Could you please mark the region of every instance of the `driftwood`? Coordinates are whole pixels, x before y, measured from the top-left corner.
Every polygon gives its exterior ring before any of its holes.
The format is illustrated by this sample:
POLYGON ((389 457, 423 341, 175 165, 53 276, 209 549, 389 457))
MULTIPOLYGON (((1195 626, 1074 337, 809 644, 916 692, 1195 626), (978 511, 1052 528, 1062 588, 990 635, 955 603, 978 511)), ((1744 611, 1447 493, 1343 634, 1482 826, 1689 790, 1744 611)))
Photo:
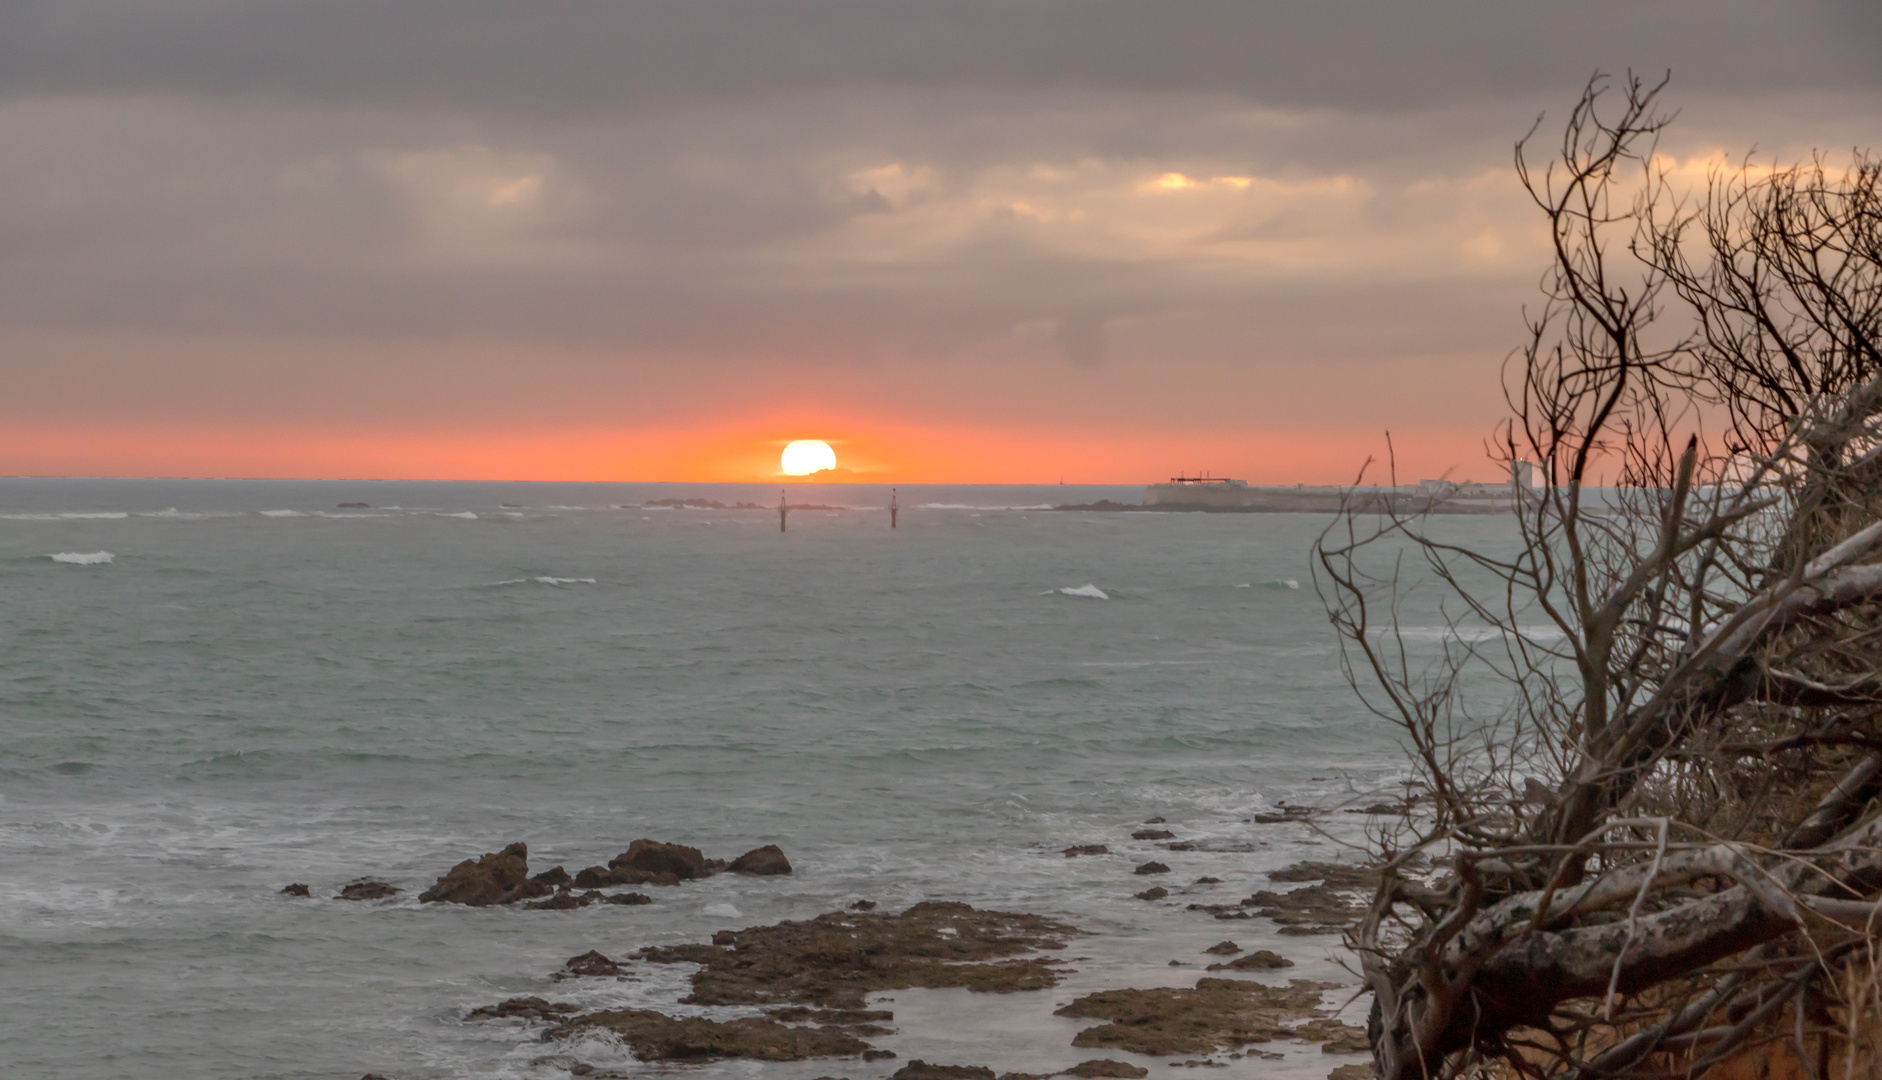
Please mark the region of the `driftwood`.
POLYGON ((1493 1061, 1526 1076, 1686 1076, 1757 1044, 1783 1039, 1817 1080, 1832 1053, 1856 1054, 1882 911, 1882 441, 1882 165, 1860 155, 1842 172, 1819 160, 1786 169, 1720 168, 1701 194, 1676 192, 1655 150, 1658 87, 1627 79, 1614 109, 1598 77, 1570 115, 1556 160, 1538 169, 1518 144, 1517 173, 1550 226, 1555 256, 1525 344, 1506 369, 1512 419, 1496 439, 1499 459, 1534 461, 1542 485, 1518 492, 1513 555, 1454 544, 1425 518, 1355 508, 1321 539, 1316 582, 1345 644, 1349 676, 1371 709, 1400 727, 1417 778, 1419 814, 1374 836, 1386 871, 1371 912, 1350 937, 1375 1000, 1371 1038, 1378 1071, 1388 1079, 1464 1075, 1493 1061), (1434 651, 1398 635, 1409 555, 1446 591, 1449 638, 1434 651), (1413 872, 1428 859, 1445 869, 1434 877, 1413 872))

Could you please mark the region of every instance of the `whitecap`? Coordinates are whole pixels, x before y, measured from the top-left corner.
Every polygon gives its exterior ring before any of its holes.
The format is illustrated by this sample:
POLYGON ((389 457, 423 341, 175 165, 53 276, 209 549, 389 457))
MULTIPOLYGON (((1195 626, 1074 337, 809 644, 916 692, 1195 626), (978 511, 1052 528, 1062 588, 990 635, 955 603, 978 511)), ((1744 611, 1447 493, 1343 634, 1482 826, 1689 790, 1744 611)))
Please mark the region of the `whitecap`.
POLYGON ((549 576, 538 576, 532 579, 538 583, 553 585, 580 584, 597 584, 597 579, 592 577, 578 578, 565 578, 549 576))
POLYGON ((435 516, 472 520, 478 520, 478 514, 468 511, 453 513, 439 513, 435 516))
POLYGON ((89 553, 67 552, 49 554, 48 558, 57 563, 77 565, 97 565, 113 563, 114 557, 112 553, 103 551, 89 553))
POLYGON ((112 520, 125 519, 130 516, 128 512, 62 512, 56 516, 61 519, 74 520, 112 520))
POLYGON ((1109 595, 1094 584, 1089 583, 1083 586, 1071 587, 1062 587, 1055 591, 1063 595, 1104 600, 1110 599, 1109 595))
POLYGON ((1301 588, 1297 579, 1274 579, 1263 584, 1265 588, 1297 591, 1301 588))
POLYGON ((733 904, 721 902, 707 905, 702 909, 702 913, 709 916, 724 918, 737 918, 742 917, 742 913, 733 904))
POLYGON ((278 510, 263 510, 258 512, 263 516, 277 518, 300 517, 308 516, 300 511, 288 509, 282 509, 278 510))

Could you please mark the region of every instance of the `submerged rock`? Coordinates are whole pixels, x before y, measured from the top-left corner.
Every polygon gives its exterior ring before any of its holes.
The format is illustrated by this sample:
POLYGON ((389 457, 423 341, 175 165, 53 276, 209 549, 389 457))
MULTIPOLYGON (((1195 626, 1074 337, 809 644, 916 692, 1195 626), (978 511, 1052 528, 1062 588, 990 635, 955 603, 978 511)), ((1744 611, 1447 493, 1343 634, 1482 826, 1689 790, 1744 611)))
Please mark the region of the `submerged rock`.
POLYGON ((1233 955, 1242 951, 1240 947, 1234 942, 1229 940, 1225 940, 1204 950, 1205 953, 1217 955, 1233 955))
POLYGON ((792 875, 792 866, 778 845, 766 845, 747 852, 731 862, 727 868, 732 873, 749 876, 792 875))
MULTIPOLYGON (((623 867, 656 876, 669 874, 680 880, 693 880, 705 877, 709 872, 704 856, 699 849, 677 844, 661 842, 643 838, 634 841, 625 852, 610 861, 608 868, 618 870, 623 867)), ((642 882, 622 880, 621 884, 637 884, 642 882)))
POLYGON ((569 910, 589 906, 603 897, 599 891, 590 891, 575 895, 571 890, 565 888, 558 891, 550 899, 527 903, 523 906, 532 910, 569 910))
POLYGON ((979 1066, 931 1065, 919 1059, 913 1059, 893 1074, 889 1080, 995 1080, 996 1074, 991 1068, 979 1066))
POLYGON ((609 976, 621 974, 621 969, 619 965, 597 950, 590 950, 589 952, 570 958, 565 962, 565 969, 572 974, 579 976, 609 976))
POLYGON ((1265 950, 1258 950, 1229 962, 1209 965, 1206 970, 1210 971, 1231 970, 1235 971, 1272 970, 1294 966, 1294 962, 1271 951, 1265 950))
POLYGON ((344 886, 334 898, 351 901, 364 901, 381 899, 399 894, 402 890, 381 881, 366 879, 361 879, 344 886))
POLYGON ((1119 1078, 1119 1080, 1138 1080, 1149 1075, 1149 1069, 1112 1059, 1092 1059, 1078 1064, 1060 1074, 1095 1080, 1102 1078, 1119 1078))
POLYGON ((1233 1049, 1246 1044, 1302 1037, 1286 1025, 1287 1021, 1326 1017, 1319 992, 1337 984, 1293 980, 1287 987, 1272 987, 1251 981, 1203 977, 1193 989, 1171 988, 1112 990, 1084 996, 1057 1010, 1055 1015, 1106 1020, 1110 1022, 1082 1030, 1073 1038, 1073 1046, 1122 1050, 1156 1056, 1209 1053, 1219 1049, 1233 1049))
POLYGON ((306 898, 311 896, 310 888, 307 884, 301 883, 291 883, 280 890, 281 894, 306 898))
POLYGON ((1133 831, 1132 839, 1142 841, 1166 840, 1174 838, 1175 834, 1169 830, 1157 829, 1133 831))
POLYGON ((1091 844, 1089 845, 1077 845, 1063 849, 1062 854, 1068 858, 1082 856, 1109 855, 1108 846, 1100 844, 1091 844))
POLYGON ((421 903, 444 902, 479 907, 512 902, 546 895, 553 891, 550 886, 529 880, 526 843, 518 842, 505 847, 502 851, 459 863, 419 896, 421 903))
POLYGON ((1169 890, 1161 886, 1157 886, 1134 895, 1134 898, 1147 901, 1161 900, 1169 895, 1169 890))
POLYGON ((744 929, 733 934, 731 947, 702 944, 647 948, 642 955, 653 963, 699 963, 692 977, 693 992, 684 1003, 707 1005, 774 1005, 790 1003, 861 1010, 868 992, 914 987, 955 988, 994 993, 1050 988, 1061 978, 1051 959, 1020 955, 1036 949, 1063 949, 1062 938, 1081 933, 1074 927, 1035 915, 977 910, 963 903, 925 902, 896 915, 832 911, 811 920, 744 929))
POLYGON ((861 1055, 870 1049, 867 1043, 839 1028, 789 1026, 768 1017, 745 1017, 720 1022, 702 1017, 676 1018, 651 1010, 602 1010, 573 1017, 548 1033, 551 1038, 566 1038, 591 1030, 605 1030, 617 1036, 643 1061, 699 1061, 730 1058, 765 1061, 797 1061, 811 1058, 861 1055))
POLYGON ((1133 872, 1138 875, 1148 875, 1161 874, 1170 872, 1170 867, 1159 862, 1149 861, 1136 867, 1133 872))
POLYGON ((621 893, 608 895, 603 898, 603 902, 616 905, 644 905, 653 903, 653 898, 645 894, 634 892, 621 893))
POLYGON ((864 899, 856 901, 848 906, 851 911, 872 911, 879 905, 874 901, 864 899))
POLYGON ((496 1005, 477 1008, 467 1015, 467 1019, 515 1018, 536 1021, 557 1021, 573 1013, 579 1012, 580 1007, 571 1003, 552 1003, 538 996, 529 996, 508 999, 496 1005))

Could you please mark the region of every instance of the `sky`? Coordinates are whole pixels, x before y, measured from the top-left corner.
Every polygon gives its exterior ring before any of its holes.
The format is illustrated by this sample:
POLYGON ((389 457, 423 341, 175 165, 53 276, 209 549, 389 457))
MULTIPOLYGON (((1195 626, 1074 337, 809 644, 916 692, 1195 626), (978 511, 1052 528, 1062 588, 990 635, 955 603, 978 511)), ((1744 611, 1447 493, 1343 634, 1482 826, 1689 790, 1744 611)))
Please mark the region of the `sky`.
POLYGON ((907 482, 1136 483, 1203 471, 1265 483, 1349 483, 1390 434, 1401 479, 1491 477, 1483 442, 1504 411, 1499 373, 1548 259, 1538 218, 1514 180, 1511 147, 1539 118, 1547 136, 1593 72, 1672 74, 1664 100, 1680 111, 1660 150, 1690 170, 1750 152, 1781 160, 1882 144, 1882 9, 1864 0, 1379 0, 670 0, 7 0, 0 26, 0 474, 747 481, 773 478, 786 441, 824 438, 854 479, 907 482))

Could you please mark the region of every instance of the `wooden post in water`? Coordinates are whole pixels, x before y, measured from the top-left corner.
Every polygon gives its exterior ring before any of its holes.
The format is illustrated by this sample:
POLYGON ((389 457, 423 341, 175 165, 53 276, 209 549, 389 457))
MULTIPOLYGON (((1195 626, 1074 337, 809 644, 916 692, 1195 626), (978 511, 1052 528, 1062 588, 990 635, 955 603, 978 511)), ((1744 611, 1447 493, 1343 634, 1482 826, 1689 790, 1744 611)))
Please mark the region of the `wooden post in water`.
POLYGON ((896 496, 896 491, 892 487, 890 510, 892 531, 897 527, 898 504, 896 496))
POLYGON ((787 506, 785 493, 781 490, 779 507, 780 523, 780 532, 784 533, 786 529, 787 506))

